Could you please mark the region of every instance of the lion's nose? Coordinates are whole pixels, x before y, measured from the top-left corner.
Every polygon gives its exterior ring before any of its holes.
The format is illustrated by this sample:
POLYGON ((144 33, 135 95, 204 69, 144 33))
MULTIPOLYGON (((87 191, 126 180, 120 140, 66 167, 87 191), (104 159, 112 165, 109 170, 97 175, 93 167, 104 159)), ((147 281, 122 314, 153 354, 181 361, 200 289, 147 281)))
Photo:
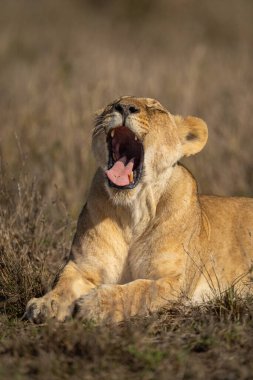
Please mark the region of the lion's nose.
POLYGON ((128 104, 118 103, 114 105, 114 110, 118 112, 123 116, 123 120, 125 120, 127 116, 131 114, 140 112, 140 109, 135 106, 136 105, 130 104, 128 104))

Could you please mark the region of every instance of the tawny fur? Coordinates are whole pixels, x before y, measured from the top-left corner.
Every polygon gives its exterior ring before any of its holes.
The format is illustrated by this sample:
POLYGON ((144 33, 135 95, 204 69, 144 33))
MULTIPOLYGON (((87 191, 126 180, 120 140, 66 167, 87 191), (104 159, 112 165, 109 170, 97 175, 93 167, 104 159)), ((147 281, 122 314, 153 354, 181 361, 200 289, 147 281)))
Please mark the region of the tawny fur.
POLYGON ((207 127, 203 120, 193 117, 184 118, 172 115, 157 101, 147 98, 123 97, 119 101, 123 104, 132 104, 140 109, 140 113, 128 115, 125 124, 143 141, 144 151, 144 174, 139 184, 133 190, 120 190, 108 187, 107 180, 104 173, 107 167, 108 157, 106 137, 111 129, 122 125, 122 116, 112 108, 113 103, 105 108, 98 116, 93 135, 93 148, 99 167, 94 177, 87 203, 81 213, 68 262, 64 268, 54 288, 43 297, 30 300, 27 306, 26 315, 31 321, 42 322, 49 318, 55 318, 61 322, 71 315, 75 309, 75 316, 83 319, 90 318, 98 322, 118 322, 135 315, 146 315, 161 308, 182 297, 198 302, 206 298, 211 297, 233 285, 245 293, 251 291, 251 268, 253 260, 253 200, 248 198, 230 198, 211 196, 199 196, 195 179, 178 161, 184 156, 195 154, 203 148, 207 140, 207 127))

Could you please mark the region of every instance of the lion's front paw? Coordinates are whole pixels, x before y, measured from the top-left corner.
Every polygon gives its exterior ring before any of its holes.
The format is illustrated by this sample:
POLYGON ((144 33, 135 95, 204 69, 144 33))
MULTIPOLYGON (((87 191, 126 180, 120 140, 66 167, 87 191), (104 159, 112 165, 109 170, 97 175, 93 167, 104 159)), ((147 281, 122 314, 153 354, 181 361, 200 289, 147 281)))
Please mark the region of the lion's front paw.
POLYGON ((38 324, 43 323, 47 320, 51 319, 55 319, 61 322, 63 321, 72 314, 72 305, 67 304, 65 301, 56 296, 52 296, 48 294, 43 297, 39 298, 34 298, 29 301, 27 305, 25 315, 30 321, 38 324))
POLYGON ((53 299, 52 301, 46 298, 47 297, 42 297, 40 298, 32 298, 28 303, 26 308, 26 312, 25 314, 28 319, 32 322, 37 323, 42 323, 46 321, 46 320, 54 317, 55 315, 52 305, 53 299))
POLYGON ((97 290, 93 289, 90 293, 79 298, 75 304, 74 315, 76 318, 84 320, 92 320, 97 323, 99 322, 101 317, 100 304, 97 290))
POLYGON ((122 304, 116 295, 112 290, 116 290, 116 288, 109 285, 104 285, 92 290, 87 294, 81 297, 76 301, 74 315, 76 318, 84 320, 91 320, 98 324, 108 324, 118 322, 123 320, 124 318, 122 307, 122 304))

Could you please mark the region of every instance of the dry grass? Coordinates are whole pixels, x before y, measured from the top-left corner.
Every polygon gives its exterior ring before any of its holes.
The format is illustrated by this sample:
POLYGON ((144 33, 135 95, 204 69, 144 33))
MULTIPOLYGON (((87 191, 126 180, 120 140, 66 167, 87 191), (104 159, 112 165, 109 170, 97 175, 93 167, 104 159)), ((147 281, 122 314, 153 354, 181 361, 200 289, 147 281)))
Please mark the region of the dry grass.
POLYGON ((0 354, 0 375, 5 379, 70 379, 146 379, 197 379, 251 379, 253 367, 252 360, 252 332, 253 302, 237 298, 237 317, 235 321, 231 316, 231 307, 225 302, 219 301, 219 307, 215 308, 213 304, 202 307, 194 307, 186 308, 179 305, 146 319, 134 319, 130 322, 118 326, 104 327, 97 327, 91 324, 82 324, 74 320, 62 325, 52 323, 42 326, 37 326, 17 321, 9 321, 4 315, 0 319, 0 326, 5 330, 1 333, 0 354))
POLYGON ((0 377, 6 379, 56 379, 60 378, 161 379, 252 379, 252 299, 243 300, 236 294, 226 294, 201 308, 177 306, 147 320, 135 320, 125 325, 103 329, 71 321, 65 325, 32 326, 19 320, 28 298, 44 293, 52 280, 52 276, 69 249, 79 211, 85 200, 95 165, 90 152, 90 134, 94 111, 120 95, 125 94, 154 97, 160 100, 172 113, 191 114, 204 118, 209 126, 209 144, 201 154, 184 162, 195 174, 203 192, 225 195, 253 195, 252 134, 253 74, 252 67, 253 49, 253 3, 249 0, 200 1, 196 0, 159 0, 154 4, 149 0, 100 1, 60 0, 35 2, 31 0, 2 0, 0 17, 0 313, 0 377))

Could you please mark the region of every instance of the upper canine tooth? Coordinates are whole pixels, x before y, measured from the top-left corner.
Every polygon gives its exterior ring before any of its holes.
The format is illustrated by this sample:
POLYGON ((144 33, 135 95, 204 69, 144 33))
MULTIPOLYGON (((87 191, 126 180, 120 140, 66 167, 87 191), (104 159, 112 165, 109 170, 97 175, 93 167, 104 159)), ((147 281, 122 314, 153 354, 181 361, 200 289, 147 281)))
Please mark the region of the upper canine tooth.
POLYGON ((115 132, 114 128, 111 132, 111 136, 113 139, 115 132))
POLYGON ((136 140, 134 141, 137 141, 137 137, 136 134, 134 139, 136 140))

